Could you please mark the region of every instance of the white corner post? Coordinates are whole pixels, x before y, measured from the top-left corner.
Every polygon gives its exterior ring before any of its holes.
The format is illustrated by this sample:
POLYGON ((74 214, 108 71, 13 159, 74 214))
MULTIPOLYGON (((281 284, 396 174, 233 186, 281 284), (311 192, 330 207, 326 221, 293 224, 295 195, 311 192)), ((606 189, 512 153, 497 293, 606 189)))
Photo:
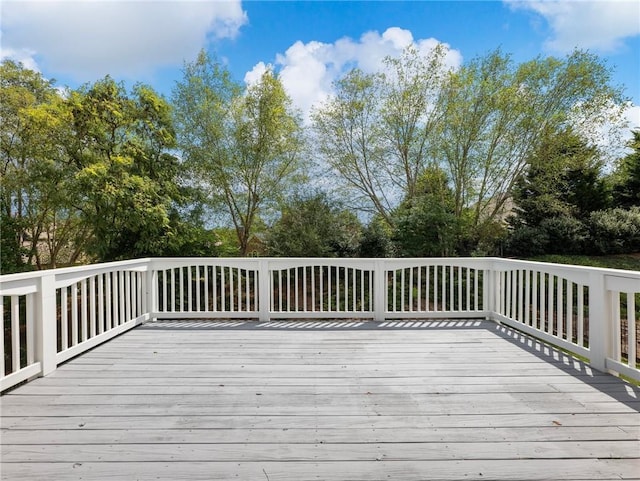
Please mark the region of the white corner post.
POLYGON ((259 267, 258 271, 259 281, 258 285, 259 293, 258 291, 259 309, 259 321, 265 322, 270 320, 270 300, 271 296, 270 289, 269 260, 262 258, 259 261, 259 267))
POLYGON ((44 376, 54 371, 57 366, 57 340, 56 297, 55 274, 52 272, 43 274, 40 279, 40 285, 35 298, 36 309, 35 318, 35 347, 36 361, 41 362, 41 375, 44 376))
POLYGON ((144 311, 149 317, 149 321, 154 321, 155 317, 154 315, 157 311, 158 301, 158 280, 157 273, 153 261, 149 261, 145 275, 145 290, 146 290, 144 298, 145 304, 143 307, 144 311))
POLYGON ((381 322, 385 320, 387 297, 387 284, 385 268, 385 260, 375 260, 374 277, 374 282, 373 284, 374 290, 373 294, 374 298, 374 320, 381 322))
POLYGON ((607 359, 610 355, 612 349, 613 337, 613 327, 611 307, 611 293, 607 291, 605 281, 605 274, 598 272, 590 272, 589 277, 589 340, 590 362, 591 367, 600 371, 608 372, 607 365, 607 359))

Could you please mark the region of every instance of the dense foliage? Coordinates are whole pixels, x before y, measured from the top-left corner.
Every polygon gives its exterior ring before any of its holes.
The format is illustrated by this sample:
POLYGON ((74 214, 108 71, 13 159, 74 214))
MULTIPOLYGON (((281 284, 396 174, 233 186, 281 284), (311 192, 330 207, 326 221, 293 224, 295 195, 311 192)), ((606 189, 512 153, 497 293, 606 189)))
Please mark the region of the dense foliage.
POLYGON ((612 164, 591 134, 619 126, 625 98, 611 84, 610 69, 594 55, 578 51, 564 58, 538 58, 519 64, 499 50, 469 61, 456 70, 447 67, 444 45, 424 54, 410 47, 398 58, 387 58, 378 72, 348 71, 335 83, 335 94, 315 108, 306 126, 275 71, 269 69, 248 87, 233 80, 225 66, 202 51, 192 63, 187 62, 169 100, 142 83, 129 88, 108 76, 76 89, 59 89, 52 80, 7 59, 0 64, 0 222, 0 268, 3 273, 87 262, 162 255, 393 256, 601 254, 640 252, 640 131, 634 132, 629 154, 612 164))

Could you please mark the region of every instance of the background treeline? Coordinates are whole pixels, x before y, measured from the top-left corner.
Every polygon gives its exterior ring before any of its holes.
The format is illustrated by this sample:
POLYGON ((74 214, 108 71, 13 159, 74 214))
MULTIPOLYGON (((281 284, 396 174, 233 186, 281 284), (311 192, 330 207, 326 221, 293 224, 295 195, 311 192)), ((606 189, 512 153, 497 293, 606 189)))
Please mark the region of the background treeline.
POLYGON ((619 135, 625 99, 621 90, 611 85, 610 70, 599 58, 579 50, 564 58, 539 58, 518 65, 500 50, 472 60, 455 71, 446 66, 446 50, 437 48, 424 57, 409 47, 400 58, 388 58, 379 73, 369 74, 353 68, 335 83, 335 94, 303 120, 275 73, 268 69, 257 82, 247 87, 235 81, 222 63, 202 52, 195 61, 187 64, 169 99, 144 84, 127 87, 109 76, 76 89, 58 88, 52 80, 7 59, 0 66, 0 142, 1 170, 0 221, 2 273, 80 263, 148 256, 272 255, 279 256, 429 256, 498 254, 528 256, 550 253, 603 254, 640 251, 640 133, 635 131, 630 153, 613 160, 609 154, 622 146, 619 135))

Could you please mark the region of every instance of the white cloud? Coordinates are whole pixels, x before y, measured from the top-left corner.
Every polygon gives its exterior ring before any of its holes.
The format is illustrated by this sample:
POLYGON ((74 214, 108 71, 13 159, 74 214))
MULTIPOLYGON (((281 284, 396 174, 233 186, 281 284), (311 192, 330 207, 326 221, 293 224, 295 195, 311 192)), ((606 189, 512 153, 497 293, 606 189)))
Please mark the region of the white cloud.
POLYGON ((28 49, 20 49, 18 50, 9 48, 5 48, 0 46, 0 59, 6 58, 22 63, 25 68, 35 71, 39 72, 40 70, 34 58, 36 52, 32 50, 28 49))
POLYGON ((181 65, 183 60, 194 57, 208 38, 233 38, 247 21, 246 13, 241 8, 240 0, 210 1, 191 0, 187 1, 68 0, 64 1, 4 0, 2 7, 2 55, 19 60, 32 66, 38 64, 54 75, 67 75, 79 81, 91 80, 110 74, 115 77, 137 78, 151 75, 156 69, 181 65))
POLYGON ((628 123, 628 127, 632 130, 636 130, 640 129, 640 106, 636 105, 629 105, 625 111, 625 116, 628 123))
MULTIPOLYGON (((425 55, 441 43, 434 38, 415 40, 411 32, 397 27, 391 27, 381 34, 376 31, 367 32, 357 41, 347 37, 339 39, 333 43, 325 43, 314 41, 306 43, 299 41, 290 46, 284 53, 277 54, 274 62, 284 86, 291 97, 295 105, 302 110, 304 117, 308 119, 311 108, 328 98, 333 90, 332 83, 350 68, 357 67, 368 73, 384 70, 383 59, 388 56, 397 57, 407 46, 412 45, 425 55)), ((451 49, 445 44, 447 51, 445 62, 448 67, 456 68, 461 65, 462 57, 459 51, 451 49)), ((249 83, 265 70, 266 66, 261 62, 245 75, 245 82, 249 83)))
POLYGON ((266 65, 264 62, 260 62, 254 66, 251 71, 250 71, 245 74, 244 81, 246 85, 250 86, 258 83, 264 73, 268 70, 270 66, 266 65))
POLYGON ((551 51, 568 52, 576 48, 590 49, 605 52, 609 52, 617 50, 623 46, 625 38, 640 35, 640 3, 636 0, 581 1, 573 0, 504 0, 513 8, 533 11, 546 19, 553 33, 553 37, 548 39, 544 45, 551 51))

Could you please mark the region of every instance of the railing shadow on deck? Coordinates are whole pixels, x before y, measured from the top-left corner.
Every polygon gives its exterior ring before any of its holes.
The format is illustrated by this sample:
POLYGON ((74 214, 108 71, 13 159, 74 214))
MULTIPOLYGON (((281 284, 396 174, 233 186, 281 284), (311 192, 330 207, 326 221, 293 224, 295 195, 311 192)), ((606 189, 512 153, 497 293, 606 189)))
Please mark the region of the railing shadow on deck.
POLYGON ((161 320, 147 323, 138 328, 147 329, 176 330, 205 330, 209 329, 222 330, 287 330, 332 331, 357 330, 372 330, 376 329, 393 330, 469 329, 485 330, 487 325, 485 321, 476 319, 472 320, 390 320, 381 322, 369 320, 274 320, 261 322, 253 320, 211 320, 204 319, 200 320, 161 320))
POLYGON ((510 327, 502 324, 495 324, 489 328, 495 334, 503 339, 546 362, 553 365, 565 373, 577 378, 582 382, 609 396, 614 400, 624 404, 637 412, 640 408, 640 387, 615 376, 598 371, 589 366, 588 362, 582 360, 569 353, 510 327))

